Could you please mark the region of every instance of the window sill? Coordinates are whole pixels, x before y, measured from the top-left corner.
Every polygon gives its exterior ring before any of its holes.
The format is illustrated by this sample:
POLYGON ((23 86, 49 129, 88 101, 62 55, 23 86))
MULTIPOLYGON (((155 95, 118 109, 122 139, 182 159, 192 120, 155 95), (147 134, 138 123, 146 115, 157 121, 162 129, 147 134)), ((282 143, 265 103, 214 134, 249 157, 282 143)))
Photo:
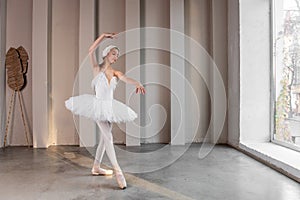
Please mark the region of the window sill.
POLYGON ((300 152, 269 142, 265 142, 267 143, 240 143, 238 148, 245 153, 271 167, 284 174, 297 181, 298 182, 300 182, 300 152))

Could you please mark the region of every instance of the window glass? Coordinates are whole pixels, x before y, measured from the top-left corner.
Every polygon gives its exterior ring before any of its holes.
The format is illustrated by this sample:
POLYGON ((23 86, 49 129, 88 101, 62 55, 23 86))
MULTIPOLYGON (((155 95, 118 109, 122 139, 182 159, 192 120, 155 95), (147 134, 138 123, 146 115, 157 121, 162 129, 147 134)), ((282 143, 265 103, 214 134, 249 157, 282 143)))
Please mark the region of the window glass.
POLYGON ((274 134, 272 140, 284 143, 296 148, 300 147, 300 11, 300 0, 275 0, 273 7, 273 53, 274 84, 275 88, 274 95, 275 100, 274 125, 274 134))

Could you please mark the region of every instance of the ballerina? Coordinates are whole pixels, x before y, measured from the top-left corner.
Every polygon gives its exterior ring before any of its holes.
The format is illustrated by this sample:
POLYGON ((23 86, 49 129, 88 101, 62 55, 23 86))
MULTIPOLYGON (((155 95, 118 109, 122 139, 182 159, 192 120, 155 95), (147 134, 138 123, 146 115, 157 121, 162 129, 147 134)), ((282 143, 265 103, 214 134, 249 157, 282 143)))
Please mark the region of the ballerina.
POLYGON ((119 80, 123 81, 126 83, 135 85, 137 93, 145 94, 145 89, 142 84, 135 80, 126 76, 126 75, 119 71, 113 69, 111 65, 117 61, 119 54, 119 48, 112 45, 107 46, 102 53, 103 62, 98 65, 95 54, 95 51, 99 44, 106 38, 112 39, 116 37, 116 33, 104 33, 98 37, 89 49, 89 54, 92 64, 94 77, 91 84, 95 92, 95 95, 86 94, 69 98, 65 103, 66 108, 76 115, 80 115, 94 120, 97 124, 101 132, 100 140, 97 148, 93 167, 91 171, 93 175, 112 175, 114 171, 101 168, 100 166, 105 150, 115 172, 118 185, 121 189, 125 189, 127 185, 125 178, 117 161, 113 143, 112 128, 112 123, 129 122, 137 118, 137 114, 129 107, 113 98, 113 92, 119 80))

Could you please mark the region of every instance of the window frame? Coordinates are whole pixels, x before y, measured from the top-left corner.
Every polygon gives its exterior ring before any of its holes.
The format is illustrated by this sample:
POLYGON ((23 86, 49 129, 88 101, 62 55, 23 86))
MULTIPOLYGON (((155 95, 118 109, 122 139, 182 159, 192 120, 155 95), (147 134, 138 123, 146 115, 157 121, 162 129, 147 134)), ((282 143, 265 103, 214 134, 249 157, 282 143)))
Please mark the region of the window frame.
POLYGON ((270 65, 271 63, 271 76, 270 80, 271 94, 270 111, 270 115, 272 118, 270 121, 270 128, 271 132, 270 137, 271 142, 278 145, 286 147, 290 149, 295 150, 300 152, 300 145, 299 147, 290 143, 277 140, 273 137, 276 132, 275 125, 275 120, 276 100, 276 84, 275 79, 276 81, 275 70, 276 70, 274 66, 276 57, 276 48, 275 43, 276 39, 276 27, 274 22, 276 19, 276 14, 275 16, 276 9, 276 5, 275 0, 270 0, 270 28, 270 36, 271 41, 270 42, 271 54, 270 59, 271 57, 270 65))

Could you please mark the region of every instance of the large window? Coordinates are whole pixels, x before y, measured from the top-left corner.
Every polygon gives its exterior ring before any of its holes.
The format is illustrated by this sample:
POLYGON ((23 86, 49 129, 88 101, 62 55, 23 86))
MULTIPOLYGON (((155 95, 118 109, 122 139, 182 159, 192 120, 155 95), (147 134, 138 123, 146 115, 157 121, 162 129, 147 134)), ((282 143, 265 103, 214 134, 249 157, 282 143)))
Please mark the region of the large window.
POLYGON ((300 0, 273 0, 273 58, 274 90, 273 95, 275 103, 274 106, 274 133, 272 136, 272 141, 299 150, 300 148, 300 0))

